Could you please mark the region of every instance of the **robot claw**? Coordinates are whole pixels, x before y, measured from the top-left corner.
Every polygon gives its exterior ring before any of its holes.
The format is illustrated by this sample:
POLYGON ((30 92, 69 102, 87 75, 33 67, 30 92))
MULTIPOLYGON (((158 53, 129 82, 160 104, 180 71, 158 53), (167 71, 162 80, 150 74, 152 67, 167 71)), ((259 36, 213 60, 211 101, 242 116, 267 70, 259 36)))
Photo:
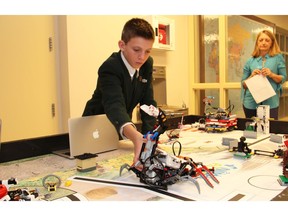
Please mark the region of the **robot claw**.
MULTIPOLYGON (((189 173, 187 174, 195 177, 200 175, 211 188, 214 188, 213 184, 211 183, 207 177, 207 175, 211 177, 213 181, 219 184, 220 183, 217 178, 216 178, 211 170, 207 168, 208 167, 202 164, 204 163, 199 162, 197 163, 192 160, 192 158, 189 158, 185 157, 185 158, 188 162, 188 163, 191 167, 189 173), (206 172, 206 176, 205 174, 206 172)), ((214 170, 213 168, 212 170, 214 170)))
POLYGON ((199 184, 195 179, 188 175, 185 175, 186 168, 183 166, 187 166, 178 162, 179 166, 175 167, 175 160, 172 167, 171 164, 167 165, 164 161, 165 159, 167 163, 167 156, 170 157, 168 154, 158 154, 148 158, 143 165, 143 169, 139 170, 134 166, 130 166, 127 164, 122 165, 120 169, 120 177, 122 174, 122 172, 125 168, 129 171, 133 171, 136 175, 136 176, 140 178, 140 182, 141 182, 150 186, 158 189, 167 190, 169 185, 175 184, 180 181, 189 181, 195 184, 200 195, 200 188, 199 184))

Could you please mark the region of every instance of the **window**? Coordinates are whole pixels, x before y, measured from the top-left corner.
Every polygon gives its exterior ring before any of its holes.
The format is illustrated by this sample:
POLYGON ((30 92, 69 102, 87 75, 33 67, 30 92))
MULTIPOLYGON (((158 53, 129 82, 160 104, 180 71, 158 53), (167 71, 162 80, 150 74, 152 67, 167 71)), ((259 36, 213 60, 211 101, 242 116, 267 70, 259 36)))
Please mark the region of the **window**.
MULTIPOLYGON (((241 118, 245 117, 243 110, 240 96, 241 88, 240 82, 242 77, 243 69, 246 62, 251 55, 254 47, 256 35, 263 29, 269 29, 275 33, 276 25, 255 16, 244 16, 238 15, 224 16, 218 16, 207 15, 199 17, 199 45, 200 61, 199 74, 195 76, 193 90, 193 96, 195 96, 195 102, 196 106, 195 111, 197 115, 202 115, 206 105, 202 101, 205 97, 210 96, 214 97, 215 106, 222 108, 226 108, 230 106, 234 106, 232 113, 241 118)), ((288 61, 288 31, 277 29, 277 36, 281 49, 285 55, 286 61, 288 61)), ((282 120, 283 116, 288 116, 287 105, 288 102, 287 85, 284 85, 283 95, 280 101, 280 109, 279 116, 282 120)))

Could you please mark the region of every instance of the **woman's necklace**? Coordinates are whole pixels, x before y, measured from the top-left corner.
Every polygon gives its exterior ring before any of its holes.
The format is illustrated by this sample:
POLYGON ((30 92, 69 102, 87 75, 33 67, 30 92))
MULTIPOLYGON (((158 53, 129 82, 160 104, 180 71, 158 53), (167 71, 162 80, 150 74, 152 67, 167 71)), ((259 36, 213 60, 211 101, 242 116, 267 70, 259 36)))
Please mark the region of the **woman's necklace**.
POLYGON ((262 68, 264 68, 264 67, 266 60, 265 56, 263 56, 262 59, 262 68))

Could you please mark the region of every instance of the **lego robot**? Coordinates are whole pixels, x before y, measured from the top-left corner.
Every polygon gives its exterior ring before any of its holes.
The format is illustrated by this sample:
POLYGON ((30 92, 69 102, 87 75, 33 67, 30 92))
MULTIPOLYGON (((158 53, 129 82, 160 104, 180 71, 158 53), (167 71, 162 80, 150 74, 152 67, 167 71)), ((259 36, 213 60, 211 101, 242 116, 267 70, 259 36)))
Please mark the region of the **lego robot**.
POLYGON ((147 113, 152 116, 157 117, 158 122, 154 130, 150 131, 144 136, 147 140, 147 142, 143 143, 141 151, 139 160, 134 166, 130 166, 127 164, 122 165, 120 169, 120 177, 122 172, 125 168, 134 172, 136 176, 140 178, 140 182, 144 183, 154 188, 160 189, 167 190, 168 186, 176 183, 179 181, 190 181, 194 183, 200 194, 200 187, 197 181, 193 177, 200 175, 206 182, 209 186, 213 188, 212 184, 203 172, 210 176, 215 182, 220 183, 217 179, 213 174, 206 166, 201 163, 197 163, 192 160, 192 158, 180 156, 180 151, 178 155, 171 155, 161 149, 157 148, 159 137, 167 129, 166 122, 166 116, 164 112, 159 108, 151 107, 144 105, 140 108, 147 113), (142 170, 137 169, 141 164, 142 170))

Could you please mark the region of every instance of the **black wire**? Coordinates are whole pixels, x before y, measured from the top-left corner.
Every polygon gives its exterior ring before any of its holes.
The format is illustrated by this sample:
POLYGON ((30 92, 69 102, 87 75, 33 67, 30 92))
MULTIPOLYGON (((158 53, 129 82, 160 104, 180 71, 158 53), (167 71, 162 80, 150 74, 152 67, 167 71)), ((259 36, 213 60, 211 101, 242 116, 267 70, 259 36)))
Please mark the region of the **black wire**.
POLYGON ((172 149, 174 156, 180 156, 181 154, 182 149, 182 145, 179 141, 175 141, 174 143, 173 141, 172 148, 172 149), (174 144, 176 143, 180 144, 179 145, 178 155, 175 154, 175 149, 174 144))
MULTIPOLYGON (((235 106, 232 104, 231 105, 229 100, 229 105, 226 109, 222 109, 229 112, 227 113, 231 113, 234 109, 235 106)), ((220 108, 218 107, 214 107, 210 105, 210 106, 205 109, 206 114, 209 109, 217 110, 220 108)))

